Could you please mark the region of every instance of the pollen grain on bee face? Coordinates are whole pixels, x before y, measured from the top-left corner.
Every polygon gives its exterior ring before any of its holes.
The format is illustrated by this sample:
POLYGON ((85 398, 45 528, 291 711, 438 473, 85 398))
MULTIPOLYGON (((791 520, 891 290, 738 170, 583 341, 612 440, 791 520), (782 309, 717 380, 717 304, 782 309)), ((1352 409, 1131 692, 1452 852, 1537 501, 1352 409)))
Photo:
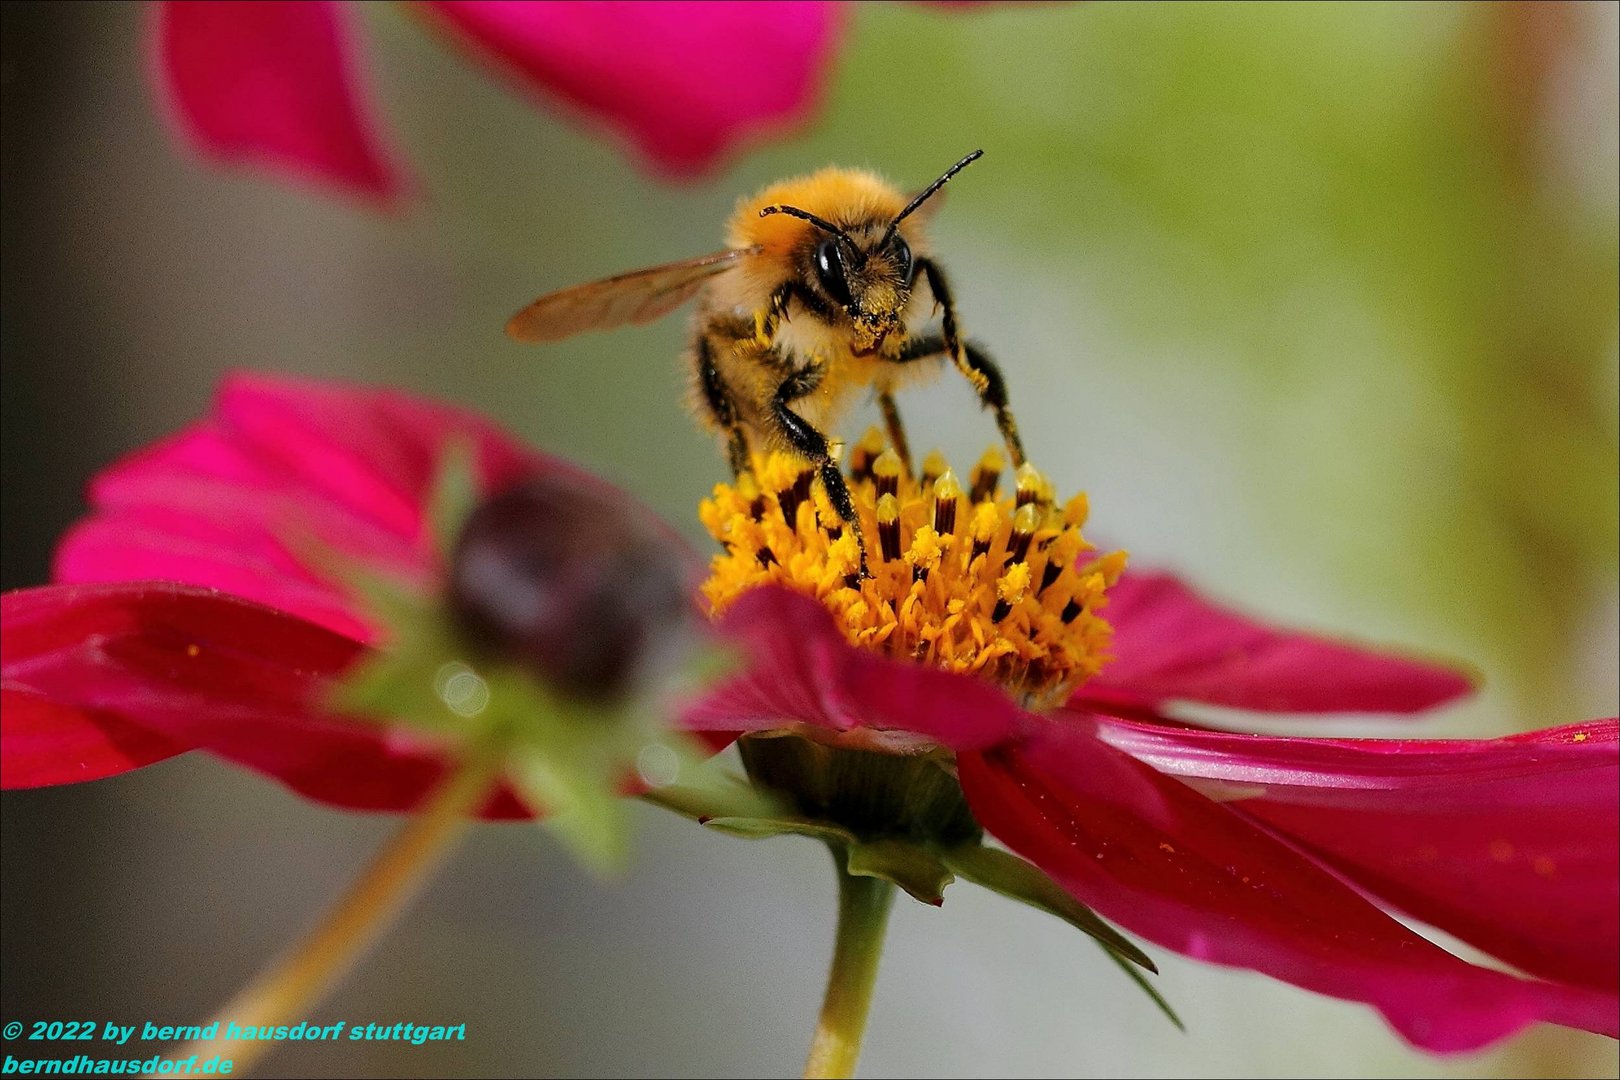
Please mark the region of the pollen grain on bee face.
POLYGON ((971 471, 968 491, 937 452, 925 458, 922 478, 913 476, 875 430, 857 444, 851 465, 851 494, 865 531, 878 540, 869 580, 855 578, 860 552, 802 460, 780 451, 757 457, 736 484, 719 484, 699 515, 721 547, 704 590, 717 615, 746 590, 773 583, 815 596, 833 611, 849 641, 858 646, 995 681, 1032 705, 1054 703, 1097 671, 1107 659, 1112 629, 1098 612, 1124 565, 1124 553, 1098 554, 1080 533, 1088 512, 1084 494, 1058 506, 1052 483, 1028 464, 1019 469, 1005 497, 998 496, 1005 462, 998 450, 987 453, 971 471))

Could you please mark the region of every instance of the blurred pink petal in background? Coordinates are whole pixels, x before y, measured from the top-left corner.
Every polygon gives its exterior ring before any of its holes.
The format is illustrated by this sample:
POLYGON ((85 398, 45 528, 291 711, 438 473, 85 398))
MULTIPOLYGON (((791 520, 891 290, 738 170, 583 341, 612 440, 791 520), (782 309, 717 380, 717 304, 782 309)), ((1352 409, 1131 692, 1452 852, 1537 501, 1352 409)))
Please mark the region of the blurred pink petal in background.
POLYGON ((445 0, 429 6, 449 24, 510 67, 527 85, 568 102, 577 112, 622 133, 651 164, 673 174, 694 174, 710 168, 735 144, 802 123, 817 103, 822 78, 835 44, 839 18, 836 4, 819 2, 725 3, 624 2, 620 3, 513 3, 500 0, 445 0))
POLYGON ((464 411, 393 392, 239 374, 223 383, 210 416, 114 465, 91 481, 92 513, 69 530, 56 552, 56 580, 77 583, 164 579, 215 588, 279 609, 358 640, 372 642, 376 631, 351 597, 332 582, 332 565, 319 554, 334 552, 381 572, 426 584, 439 569, 425 513, 436 470, 452 443, 470 450, 487 491, 542 470, 582 476, 577 469, 534 453, 487 421, 464 411))
MULTIPOLYGON (((801 123, 814 107, 836 40, 840 16, 833 3, 577 3, 464 1, 424 4, 420 10, 540 95, 565 101, 571 112, 626 139, 656 172, 690 176, 708 169, 746 141, 801 123)), ((210 158, 251 164, 391 202, 407 188, 368 98, 349 13, 335 0, 229 3, 165 0, 155 5, 154 67, 162 95, 186 140, 210 158)))
POLYGON ((154 43, 157 77, 181 133, 203 154, 228 162, 245 162, 393 201, 402 193, 402 180, 391 162, 375 116, 359 86, 358 60, 346 13, 335 0, 290 0, 284 3, 209 3, 196 0, 156 3, 154 43))

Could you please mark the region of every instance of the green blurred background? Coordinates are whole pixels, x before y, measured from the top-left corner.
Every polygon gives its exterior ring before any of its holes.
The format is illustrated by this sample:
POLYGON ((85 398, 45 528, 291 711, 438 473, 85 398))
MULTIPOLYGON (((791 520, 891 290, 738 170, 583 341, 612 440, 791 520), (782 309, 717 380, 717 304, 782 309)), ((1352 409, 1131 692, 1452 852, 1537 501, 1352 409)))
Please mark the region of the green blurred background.
MULTIPOLYGON (((1302 625, 1467 658, 1487 675, 1486 691, 1423 728, 1434 735, 1495 734, 1614 713, 1617 694, 1617 8, 1616 4, 1006 5, 959 12, 910 4, 852 7, 823 110, 809 127, 686 187, 649 179, 614 146, 496 83, 397 6, 366 7, 367 48, 385 115, 426 194, 401 215, 202 166, 174 147, 150 102, 136 5, 28 3, 3 7, 3 586, 44 581, 51 542, 82 509, 81 486, 105 462, 198 416, 221 372, 242 367, 384 382, 478 406, 537 444, 608 474, 698 537, 692 507, 723 470, 718 450, 683 415, 682 320, 530 350, 502 338, 504 317, 536 294, 571 282, 712 250, 734 199, 769 180, 831 162, 875 167, 911 187, 979 145, 987 157, 953 184, 935 232, 968 325, 1002 360, 1032 456, 1064 489, 1090 490, 1095 532, 1249 610, 1302 625)), ((818 998, 832 926, 833 879, 814 844, 716 837, 646 810, 627 881, 591 881, 533 829, 483 827, 376 954, 313 1018, 468 1023, 463 1046, 292 1048, 269 1059, 262 1075, 741 1075, 797 1072, 818 998)), ((313 917, 363 863, 391 823, 317 808, 213 761, 184 759, 95 785, 4 796, 3 1017, 191 1023, 210 1012, 313 917)), ((1180 1036, 1081 938, 1039 915, 958 887, 943 911, 903 906, 883 965, 865 1075, 1617 1075, 1613 1041, 1543 1028, 1486 1055, 1438 1061, 1407 1051, 1368 1010, 1167 957, 1162 985, 1192 1029, 1180 1036)), ((916 442, 969 460, 995 437, 964 386, 949 378, 902 401, 916 442)))

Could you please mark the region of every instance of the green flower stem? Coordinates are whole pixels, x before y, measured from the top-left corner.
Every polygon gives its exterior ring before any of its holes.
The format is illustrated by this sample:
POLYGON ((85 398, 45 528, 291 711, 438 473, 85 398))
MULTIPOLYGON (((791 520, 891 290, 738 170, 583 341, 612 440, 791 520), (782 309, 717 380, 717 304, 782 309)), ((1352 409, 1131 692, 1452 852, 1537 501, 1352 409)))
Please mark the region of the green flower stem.
POLYGON ((805 1078, 853 1077, 860 1053, 889 915, 896 889, 888 880, 848 874, 846 850, 840 845, 830 845, 839 874, 839 914, 834 951, 822 1008, 804 1073, 805 1078))
POLYGON ((226 1041, 223 1037, 229 1025, 277 1026, 311 1018, 308 1013, 388 927, 465 829, 492 789, 504 762, 505 746, 501 740, 486 738, 473 741, 436 789, 385 846, 330 913, 295 949, 244 989, 219 1012, 220 1032, 215 1038, 189 1044, 172 1055, 181 1061, 194 1054, 204 1061, 217 1054, 234 1060, 233 1076, 241 1074, 276 1043, 269 1041, 226 1041))

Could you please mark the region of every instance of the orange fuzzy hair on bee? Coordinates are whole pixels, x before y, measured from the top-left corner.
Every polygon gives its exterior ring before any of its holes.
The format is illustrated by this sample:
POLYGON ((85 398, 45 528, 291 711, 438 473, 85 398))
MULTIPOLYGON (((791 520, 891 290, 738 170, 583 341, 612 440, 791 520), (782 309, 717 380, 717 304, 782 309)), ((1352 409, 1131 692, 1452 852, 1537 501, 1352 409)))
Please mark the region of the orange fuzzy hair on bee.
MULTIPOLYGON (((751 252, 731 282, 717 283, 713 292, 724 305, 758 309, 792 269, 806 244, 813 244, 822 233, 814 224, 785 213, 761 214, 768 207, 791 207, 805 211, 871 242, 907 207, 909 196, 874 171, 828 166, 812 173, 778 182, 738 202, 727 224, 726 242, 734 249, 751 252)), ((810 330, 802 325, 787 332, 804 351, 835 355, 844 350, 843 333, 829 328, 810 330)), ((940 200, 935 198, 901 223, 898 229, 917 256, 925 257, 932 253, 924 231, 940 200)), ((880 289, 868 297, 881 302, 880 289)))
POLYGON ((870 171, 828 167, 811 174, 775 183, 755 195, 740 200, 727 226, 727 243, 735 248, 762 247, 761 255, 784 255, 806 235, 807 223, 785 215, 760 216, 760 211, 770 205, 789 205, 805 210, 844 228, 874 223, 886 224, 906 206, 907 196, 881 177, 870 171))

